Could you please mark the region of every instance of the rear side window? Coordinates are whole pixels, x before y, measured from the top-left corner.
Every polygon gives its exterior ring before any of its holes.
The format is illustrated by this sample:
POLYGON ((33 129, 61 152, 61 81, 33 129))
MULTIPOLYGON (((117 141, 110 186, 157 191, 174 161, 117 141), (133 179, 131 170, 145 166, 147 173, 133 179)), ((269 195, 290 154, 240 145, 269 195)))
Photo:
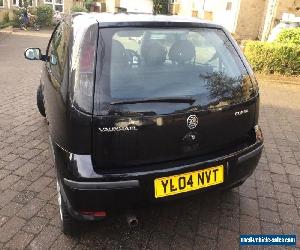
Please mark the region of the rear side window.
POLYGON ((51 61, 50 66, 52 73, 56 79, 60 82, 62 81, 63 77, 64 67, 65 69, 67 58, 67 52, 69 40, 69 31, 66 24, 65 23, 61 23, 57 28, 51 42, 50 47, 50 57, 51 61))
POLYGON ((190 96, 197 100, 194 105, 223 106, 240 102, 249 99, 251 95, 252 84, 242 62, 230 41, 222 30, 207 28, 182 29, 170 28, 166 29, 162 28, 114 28, 101 30, 102 44, 104 44, 104 55, 100 64, 103 65, 102 78, 100 89, 101 100, 108 102, 117 100, 146 98, 181 97, 190 96))

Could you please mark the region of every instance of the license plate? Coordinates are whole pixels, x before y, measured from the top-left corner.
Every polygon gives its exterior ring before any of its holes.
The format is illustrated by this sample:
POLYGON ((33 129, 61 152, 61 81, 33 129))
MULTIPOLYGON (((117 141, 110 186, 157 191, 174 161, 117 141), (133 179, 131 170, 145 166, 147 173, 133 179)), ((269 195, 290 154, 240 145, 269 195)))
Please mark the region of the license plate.
POLYGON ((186 173, 167 177, 158 178, 154 180, 155 198, 158 198, 177 194, 196 190, 223 183, 224 179, 224 165, 213 167, 201 170, 186 173))

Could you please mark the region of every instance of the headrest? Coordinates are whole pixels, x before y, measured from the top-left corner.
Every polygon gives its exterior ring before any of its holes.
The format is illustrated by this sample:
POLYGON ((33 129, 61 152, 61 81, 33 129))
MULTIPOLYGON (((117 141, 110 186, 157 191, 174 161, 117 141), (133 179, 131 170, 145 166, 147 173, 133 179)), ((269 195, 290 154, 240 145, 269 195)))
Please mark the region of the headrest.
POLYGON ((127 63, 128 65, 128 59, 126 55, 126 51, 124 45, 119 41, 113 39, 112 42, 111 62, 114 63, 123 64, 127 63))
POLYGON ((184 64, 185 63, 190 62, 194 59, 196 54, 195 50, 195 46, 190 41, 186 40, 178 40, 170 48, 168 56, 171 61, 176 62, 180 64, 184 64))
POLYGON ((155 65, 164 63, 166 59, 167 51, 159 42, 153 41, 148 41, 144 44, 142 45, 141 52, 141 56, 145 63, 151 65, 155 65))

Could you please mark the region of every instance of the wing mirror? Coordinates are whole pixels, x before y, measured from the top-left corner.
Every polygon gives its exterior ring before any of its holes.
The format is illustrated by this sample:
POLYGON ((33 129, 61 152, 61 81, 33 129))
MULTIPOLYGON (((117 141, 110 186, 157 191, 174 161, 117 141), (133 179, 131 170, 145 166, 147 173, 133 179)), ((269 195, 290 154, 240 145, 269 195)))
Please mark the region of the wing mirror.
POLYGON ((48 56, 42 54, 41 50, 38 48, 27 48, 24 53, 25 58, 29 60, 37 60, 48 61, 48 56))

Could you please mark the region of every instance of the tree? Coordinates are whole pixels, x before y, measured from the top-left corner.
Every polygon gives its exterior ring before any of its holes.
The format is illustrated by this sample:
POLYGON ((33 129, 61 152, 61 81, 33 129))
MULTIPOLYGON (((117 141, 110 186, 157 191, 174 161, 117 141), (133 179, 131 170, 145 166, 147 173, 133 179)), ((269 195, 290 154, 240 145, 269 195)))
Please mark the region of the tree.
POLYGON ((153 14, 168 14, 168 0, 153 0, 153 14))

